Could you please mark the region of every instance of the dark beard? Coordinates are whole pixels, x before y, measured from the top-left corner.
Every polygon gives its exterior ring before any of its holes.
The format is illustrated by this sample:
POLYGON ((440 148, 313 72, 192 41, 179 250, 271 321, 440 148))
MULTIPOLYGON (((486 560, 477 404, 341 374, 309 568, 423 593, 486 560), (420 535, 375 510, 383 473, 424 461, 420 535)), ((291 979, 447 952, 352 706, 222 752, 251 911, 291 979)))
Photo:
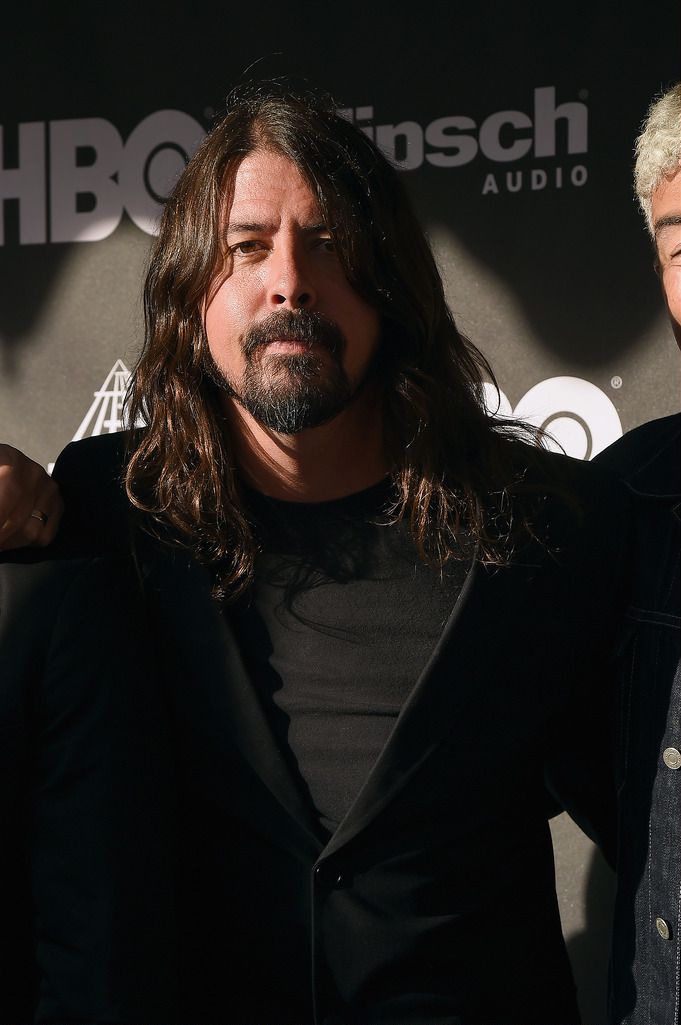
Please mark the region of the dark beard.
POLYGON ((261 425, 278 433, 292 435, 327 422, 335 417, 353 401, 362 385, 353 390, 342 365, 345 338, 338 327, 315 312, 302 310, 296 313, 285 311, 275 312, 253 327, 243 338, 242 347, 246 364, 241 389, 238 393, 213 359, 207 348, 203 368, 216 385, 239 402, 261 425), (269 342, 280 338, 306 343, 309 351, 288 355, 280 353, 266 356, 266 347, 269 342), (317 352, 315 346, 322 346, 328 355, 317 352))

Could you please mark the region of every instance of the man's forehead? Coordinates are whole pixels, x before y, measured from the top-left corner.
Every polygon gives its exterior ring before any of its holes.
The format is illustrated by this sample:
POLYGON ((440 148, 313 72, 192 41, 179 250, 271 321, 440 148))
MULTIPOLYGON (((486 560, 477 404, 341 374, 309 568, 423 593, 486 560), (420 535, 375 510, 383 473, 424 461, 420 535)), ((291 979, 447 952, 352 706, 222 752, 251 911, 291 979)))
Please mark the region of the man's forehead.
POLYGON ((286 214, 307 227, 317 226, 323 221, 318 200, 297 166, 290 160, 281 154, 267 150, 258 150, 244 157, 236 170, 230 203, 225 213, 225 221, 230 231, 241 228, 274 227, 280 222, 282 214, 286 214))

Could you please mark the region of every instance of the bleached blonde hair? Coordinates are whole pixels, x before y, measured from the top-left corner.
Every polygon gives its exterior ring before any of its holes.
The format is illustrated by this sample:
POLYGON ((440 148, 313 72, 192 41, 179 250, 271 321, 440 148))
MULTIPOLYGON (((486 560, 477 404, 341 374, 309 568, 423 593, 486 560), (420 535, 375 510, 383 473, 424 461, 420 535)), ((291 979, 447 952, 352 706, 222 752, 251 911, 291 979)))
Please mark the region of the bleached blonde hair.
POLYGON ((663 178, 671 175, 681 164, 681 83, 678 83, 651 104, 635 144, 636 160, 634 174, 635 190, 651 236, 655 235, 652 219, 652 196, 663 178))

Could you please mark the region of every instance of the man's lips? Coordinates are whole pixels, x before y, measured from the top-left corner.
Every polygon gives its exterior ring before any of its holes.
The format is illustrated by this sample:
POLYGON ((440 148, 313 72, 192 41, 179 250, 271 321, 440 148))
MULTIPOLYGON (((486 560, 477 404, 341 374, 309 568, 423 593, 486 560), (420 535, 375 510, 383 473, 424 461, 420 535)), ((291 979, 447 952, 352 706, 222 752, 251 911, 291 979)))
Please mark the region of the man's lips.
POLYGON ((275 354, 279 353, 284 354, 300 353, 309 351, 312 346, 307 342, 294 339, 288 339, 282 338, 270 341, 265 344, 264 348, 267 353, 275 354))

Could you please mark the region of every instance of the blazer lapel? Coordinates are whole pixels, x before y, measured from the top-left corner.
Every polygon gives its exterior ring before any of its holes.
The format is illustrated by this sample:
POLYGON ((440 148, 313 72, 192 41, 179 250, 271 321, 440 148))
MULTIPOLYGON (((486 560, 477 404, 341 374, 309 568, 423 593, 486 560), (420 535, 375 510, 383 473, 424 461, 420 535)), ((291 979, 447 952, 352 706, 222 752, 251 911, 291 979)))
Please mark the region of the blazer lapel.
MULTIPOLYGON (((506 581, 517 574, 502 569, 492 574, 474 559, 461 592, 439 640, 401 712, 389 738, 353 804, 326 846, 311 806, 290 773, 242 661, 232 627, 210 595, 210 574, 186 553, 155 545, 152 554, 143 560, 142 570, 162 643, 166 645, 182 690, 191 696, 192 727, 208 745, 234 745, 265 786, 314 845, 315 852, 332 853, 365 829, 399 794, 437 747, 470 701, 476 697, 478 681, 496 670, 488 664, 498 658, 487 637, 487 627, 513 600, 506 581)), ((258 819, 259 809, 254 806, 252 814, 258 819)))
POLYGON ((142 559, 142 574, 166 660, 178 681, 178 704, 186 706, 186 714, 180 709, 180 715, 192 716, 189 728, 199 732, 198 741, 220 747, 234 746, 270 792, 320 849, 323 843, 318 825, 309 804, 295 782, 281 753, 242 660, 236 638, 228 619, 210 595, 211 583, 208 571, 185 553, 154 544, 152 552, 142 559))
MULTIPOLYGON (((446 624, 439 641, 398 717, 394 729, 355 801, 324 850, 325 857, 338 849, 367 827, 399 794, 440 743, 460 712, 475 696, 480 675, 477 668, 485 655, 485 642, 480 630, 487 620, 488 591, 497 587, 487 570, 474 559, 461 592, 446 624)), ((487 644, 487 656, 493 656, 487 644)))

